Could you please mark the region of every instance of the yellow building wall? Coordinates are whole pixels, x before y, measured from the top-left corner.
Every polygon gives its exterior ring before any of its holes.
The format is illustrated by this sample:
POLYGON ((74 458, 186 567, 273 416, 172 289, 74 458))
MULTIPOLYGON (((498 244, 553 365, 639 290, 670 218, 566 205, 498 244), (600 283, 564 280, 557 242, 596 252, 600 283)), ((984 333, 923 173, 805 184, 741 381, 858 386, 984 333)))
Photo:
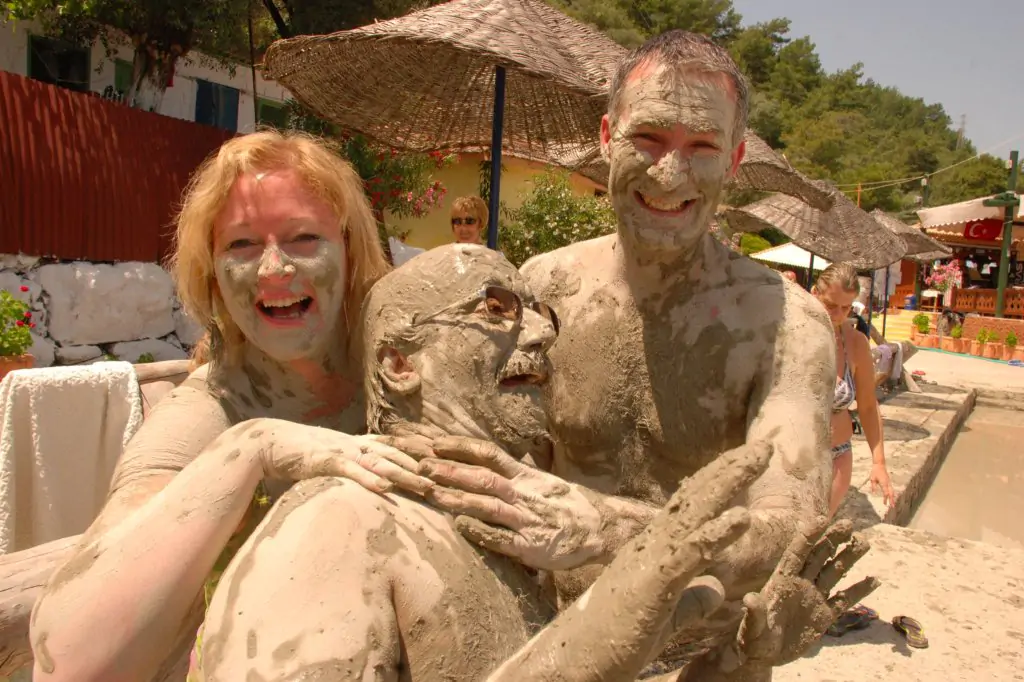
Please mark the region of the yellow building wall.
MULTIPOLYGON (((398 219, 386 214, 385 221, 387 225, 401 231, 410 231, 405 243, 411 246, 428 249, 453 242, 450 220, 452 203, 458 196, 479 195, 480 179, 480 164, 486 157, 478 152, 461 154, 458 163, 438 171, 433 178, 447 187, 447 193, 441 205, 422 218, 411 217, 398 219)), ((544 173, 547 167, 543 164, 506 156, 503 159, 503 170, 500 187, 500 200, 510 208, 517 208, 522 204, 524 196, 531 190, 533 178, 544 173)), ((575 193, 582 195, 592 194, 600 187, 584 176, 575 173, 570 176, 570 183, 575 193)))

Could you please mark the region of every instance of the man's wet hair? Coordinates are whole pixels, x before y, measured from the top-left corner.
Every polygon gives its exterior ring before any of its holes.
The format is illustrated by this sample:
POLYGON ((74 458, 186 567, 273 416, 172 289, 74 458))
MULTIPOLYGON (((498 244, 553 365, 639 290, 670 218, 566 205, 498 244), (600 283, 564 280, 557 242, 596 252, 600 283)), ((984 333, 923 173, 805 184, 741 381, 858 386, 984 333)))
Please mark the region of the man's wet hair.
POLYGON ((616 117, 623 89, 631 74, 640 66, 649 63, 657 63, 705 74, 721 74, 727 77, 732 86, 737 112, 736 126, 734 130, 734 140, 738 144, 745 132, 749 109, 749 86, 747 80, 727 51, 704 35, 682 30, 671 30, 651 38, 628 54, 620 63, 610 85, 608 113, 613 121, 616 117))

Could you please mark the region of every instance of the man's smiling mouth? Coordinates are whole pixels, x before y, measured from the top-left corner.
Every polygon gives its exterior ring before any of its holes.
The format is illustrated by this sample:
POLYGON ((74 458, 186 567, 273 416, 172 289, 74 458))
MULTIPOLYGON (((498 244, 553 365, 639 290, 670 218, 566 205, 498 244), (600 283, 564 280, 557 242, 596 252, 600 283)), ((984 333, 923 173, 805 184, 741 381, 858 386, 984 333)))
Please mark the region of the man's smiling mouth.
POLYGON ((682 214, 693 205, 696 203, 697 199, 690 199, 686 200, 677 198, 655 197, 649 196, 639 191, 635 191, 636 200, 649 210, 658 213, 676 215, 682 214))

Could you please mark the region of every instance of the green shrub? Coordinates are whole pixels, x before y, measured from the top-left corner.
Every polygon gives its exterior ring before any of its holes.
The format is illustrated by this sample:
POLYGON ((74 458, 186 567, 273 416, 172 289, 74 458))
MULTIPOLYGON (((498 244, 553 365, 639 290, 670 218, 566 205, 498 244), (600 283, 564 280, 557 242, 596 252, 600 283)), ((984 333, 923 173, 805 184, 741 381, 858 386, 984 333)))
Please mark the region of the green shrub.
POLYGON ((25 354, 32 345, 32 338, 29 330, 35 326, 28 305, 7 291, 0 290, 0 356, 7 357, 15 357, 25 354))
POLYGON ((1011 348, 1015 348, 1018 343, 1018 338, 1014 331, 1010 330, 1007 333, 1004 341, 1005 345, 1011 348))
POLYGON ((950 331, 950 336, 955 339, 961 339, 963 334, 963 330, 962 325, 958 324, 952 328, 951 333, 950 331))
POLYGON ((750 255, 767 249, 773 247, 769 241, 757 234, 749 233, 744 233, 740 239, 740 251, 745 255, 750 255))

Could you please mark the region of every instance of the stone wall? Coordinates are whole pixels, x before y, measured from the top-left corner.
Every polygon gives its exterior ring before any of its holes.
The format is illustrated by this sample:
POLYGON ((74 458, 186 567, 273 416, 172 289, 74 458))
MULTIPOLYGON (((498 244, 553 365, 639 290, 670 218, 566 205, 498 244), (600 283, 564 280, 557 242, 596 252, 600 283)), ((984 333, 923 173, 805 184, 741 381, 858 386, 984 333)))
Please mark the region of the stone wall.
POLYGON ((34 356, 37 367, 88 363, 113 358, 135 363, 143 356, 151 356, 154 361, 182 359, 201 336, 201 330, 180 308, 171 278, 163 268, 154 263, 132 262, 109 264, 82 262, 52 262, 29 256, 0 255, 0 287, 30 305, 36 327, 32 331, 33 345, 29 352, 34 356))

